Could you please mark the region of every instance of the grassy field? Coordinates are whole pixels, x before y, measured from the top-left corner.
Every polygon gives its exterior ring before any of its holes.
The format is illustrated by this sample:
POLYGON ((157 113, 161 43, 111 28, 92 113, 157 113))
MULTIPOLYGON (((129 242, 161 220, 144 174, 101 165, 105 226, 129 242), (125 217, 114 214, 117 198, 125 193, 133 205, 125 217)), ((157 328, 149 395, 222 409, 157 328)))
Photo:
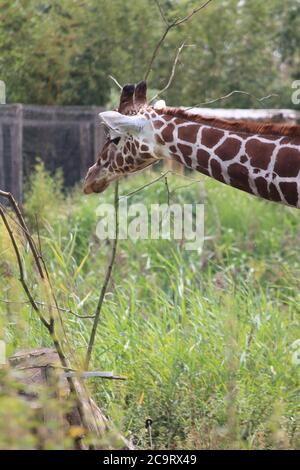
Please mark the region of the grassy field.
MULTIPOLYGON (((98 404, 126 436, 130 436, 138 448, 150 448, 149 435, 144 426, 146 418, 151 417, 153 446, 162 449, 229 449, 300 448, 299 383, 300 344, 299 316, 300 304, 299 211, 259 200, 194 173, 189 177, 200 179, 201 184, 172 174, 168 178, 171 202, 187 203, 205 201, 205 241, 202 255, 184 249, 184 244, 176 241, 120 241, 112 281, 105 299, 91 364, 92 369, 111 370, 128 378, 125 382, 98 380, 88 382, 98 404)), ((80 315, 93 315, 97 302, 111 248, 110 243, 98 240, 95 234, 97 219, 95 210, 100 200, 113 202, 113 187, 100 196, 84 196, 79 188, 64 196, 60 191, 60 178, 51 179, 40 166, 27 191, 24 209, 27 220, 35 236, 37 215, 43 254, 47 262, 60 305, 80 315)), ((10 354, 18 349, 51 345, 51 341, 28 304, 20 303, 26 300, 18 279, 17 267, 7 234, 1 225, 0 240, 0 326, 10 354)), ((93 320, 80 318, 69 312, 62 312, 69 341, 80 357, 84 357, 93 320)), ((166 183, 162 180, 130 197, 132 202, 155 203, 167 201, 166 183)), ((120 182, 120 193, 125 194, 152 180, 158 174, 148 173, 120 182)), ((29 255, 24 254, 29 280, 32 269, 29 255)), ((6 404, 0 401, 0 418, 7 415, 6 404)), ((2 420, 0 427, 3 446, 6 423, 2 420)), ((30 443, 22 438, 15 446, 30 447, 30 443)), ((32 280, 32 288, 37 298, 41 295, 32 280)))

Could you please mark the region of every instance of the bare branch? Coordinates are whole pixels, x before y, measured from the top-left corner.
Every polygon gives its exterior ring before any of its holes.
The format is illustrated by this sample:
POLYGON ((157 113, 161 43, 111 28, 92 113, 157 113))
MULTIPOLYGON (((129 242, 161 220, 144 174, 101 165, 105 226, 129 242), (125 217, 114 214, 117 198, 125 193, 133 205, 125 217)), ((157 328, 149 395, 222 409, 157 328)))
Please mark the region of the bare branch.
POLYGON ((246 95, 252 98, 258 102, 260 104, 264 101, 271 98, 272 97, 277 97, 280 95, 276 94, 270 94, 261 98, 259 98, 252 94, 248 92, 241 90, 233 90, 227 94, 218 98, 206 101, 187 108, 183 109, 188 110, 198 107, 215 103, 229 98, 235 94, 241 94, 246 95))
POLYGON ((18 205, 16 201, 11 193, 0 190, 0 195, 8 200, 12 206, 15 213, 20 224, 23 229, 26 238, 29 244, 37 266, 41 278, 44 278, 44 275, 39 256, 34 242, 29 232, 26 224, 18 205))
POLYGON ((212 0, 207 0, 205 3, 198 7, 194 9, 193 10, 192 12, 185 17, 181 19, 179 19, 175 22, 174 26, 177 26, 185 22, 189 21, 193 15, 197 14, 200 10, 204 9, 212 0))
POLYGON ((175 192, 181 189, 189 188, 192 185, 196 183, 203 183, 203 180, 201 179, 197 180, 195 180, 186 185, 177 186, 172 192, 175 192))
POLYGON ((158 1, 155 2, 158 6, 161 16, 163 20, 166 25, 166 27, 161 37, 157 43, 154 49, 143 80, 147 80, 150 74, 155 60, 159 50, 163 43, 166 37, 171 29, 180 25, 190 20, 192 17, 211 3, 214 0, 208 0, 198 7, 192 10, 189 14, 182 18, 175 20, 171 23, 168 22, 158 1))
POLYGON ((262 102, 269 99, 273 97, 279 97, 279 95, 277 94, 270 94, 261 98, 259 98, 259 101, 262 102))
POLYGON ((136 194, 142 190, 154 184, 164 178, 170 172, 169 170, 164 173, 150 182, 138 188, 127 194, 120 197, 120 199, 123 198, 127 198, 132 196, 136 194))
POLYGON ((19 269, 19 279, 31 305, 38 314, 40 319, 44 325, 48 330, 50 324, 43 316, 40 311, 33 297, 25 280, 23 264, 20 252, 13 232, 11 228, 3 210, 0 205, 0 215, 2 219, 10 238, 17 260, 18 265, 19 269))
POLYGON ((119 184, 117 179, 115 186, 115 194, 114 198, 115 216, 115 237, 113 241, 112 251, 110 261, 106 273, 103 285, 101 289, 98 303, 96 309, 92 330, 90 337, 85 360, 85 366, 87 370, 88 368, 95 340, 98 325, 100 318, 101 311, 107 289, 111 276, 112 270, 115 262, 119 233, 119 184))
POLYGON ((168 25, 162 36, 156 45, 151 58, 147 69, 144 78, 144 80, 147 80, 151 72, 154 61, 158 53, 158 52, 172 26, 168 25))
POLYGON ((107 76, 118 86, 118 88, 122 90, 122 88, 123 88, 117 80, 111 75, 107 76))
MULTIPOLYGON (((60 311, 64 312, 69 313, 81 319, 92 319, 96 316, 92 315, 81 315, 76 313, 70 309, 62 308, 64 307, 59 307, 52 305, 47 304, 43 302, 35 300, 35 304, 39 306, 53 309, 57 309, 60 311)), ((9 304, 26 305, 30 304, 30 301, 13 301, 5 299, 0 298, 0 302, 2 303, 9 304)))
POLYGON ((165 185, 167 193, 167 203, 169 207, 170 205, 170 192, 168 183, 168 179, 166 175, 165 177, 165 185))
POLYGON ((158 0, 155 0, 156 5, 157 5, 161 16, 166 25, 168 26, 168 24, 169 24, 167 19, 166 18, 162 8, 158 0))
POLYGON ((184 47, 194 47, 194 45, 186 45, 183 43, 178 49, 174 60, 170 75, 167 83, 165 87, 154 95, 149 102, 150 103, 156 99, 168 89, 172 83, 174 78, 177 65, 181 52, 184 47))
POLYGON ((198 183, 202 181, 201 180, 190 177, 189 176, 180 174, 172 170, 167 170, 167 171, 163 173, 158 177, 149 182, 133 191, 124 195, 120 196, 120 199, 130 197, 149 187, 159 181, 165 178, 168 174, 172 174, 191 181, 194 183, 198 183))
POLYGON ((65 372, 64 375, 66 377, 80 377, 84 379, 89 378, 101 378, 115 380, 123 380, 121 381, 127 380, 127 377, 114 375, 113 372, 97 371, 68 371, 70 372, 65 372))

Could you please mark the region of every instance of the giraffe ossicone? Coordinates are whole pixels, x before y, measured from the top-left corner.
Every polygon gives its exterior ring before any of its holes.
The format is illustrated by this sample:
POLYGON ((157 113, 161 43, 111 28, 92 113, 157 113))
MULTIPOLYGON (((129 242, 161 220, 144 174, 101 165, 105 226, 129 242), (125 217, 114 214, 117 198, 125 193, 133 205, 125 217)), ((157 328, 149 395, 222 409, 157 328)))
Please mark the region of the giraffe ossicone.
POLYGON ((95 164, 89 169, 84 185, 84 192, 88 194, 93 192, 101 193, 115 180, 138 171, 163 159, 174 159, 189 168, 198 171, 219 181, 262 198, 300 208, 300 126, 268 123, 257 123, 242 121, 228 121, 189 113, 183 109, 166 107, 162 99, 151 107, 147 102, 145 81, 135 85, 127 85, 123 87, 118 110, 101 113, 100 117, 107 130, 107 138, 95 164))

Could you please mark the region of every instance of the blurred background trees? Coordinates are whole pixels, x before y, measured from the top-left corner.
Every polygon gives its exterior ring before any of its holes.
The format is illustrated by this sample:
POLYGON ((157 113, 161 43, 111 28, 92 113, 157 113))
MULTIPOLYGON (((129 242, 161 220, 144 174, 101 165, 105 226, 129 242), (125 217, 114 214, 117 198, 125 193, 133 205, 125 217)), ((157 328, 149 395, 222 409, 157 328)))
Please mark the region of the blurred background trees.
MULTIPOLYGON (((109 74, 114 75, 121 84, 138 81, 143 77, 152 52, 165 27, 155 0, 51 0, 38 0, 10 1, 0 0, 0 78, 7 83, 7 102, 51 104, 105 105, 111 101, 116 86, 107 78, 109 74)), ((168 78, 177 49, 184 42, 192 46, 183 49, 174 82, 164 97, 170 105, 192 105, 224 95, 235 89, 246 91, 258 97, 275 93, 279 95, 267 101, 263 106, 272 107, 295 107, 291 101, 292 82, 300 76, 300 0, 293 0, 215 0, 207 8, 179 27, 171 30, 158 55, 149 79, 149 88, 158 89, 164 86, 168 78)), ((159 0, 167 19, 171 21, 185 15, 202 2, 186 0, 159 0)), ((258 107, 256 100, 246 95, 234 95, 231 99, 215 105, 234 107, 258 107)))

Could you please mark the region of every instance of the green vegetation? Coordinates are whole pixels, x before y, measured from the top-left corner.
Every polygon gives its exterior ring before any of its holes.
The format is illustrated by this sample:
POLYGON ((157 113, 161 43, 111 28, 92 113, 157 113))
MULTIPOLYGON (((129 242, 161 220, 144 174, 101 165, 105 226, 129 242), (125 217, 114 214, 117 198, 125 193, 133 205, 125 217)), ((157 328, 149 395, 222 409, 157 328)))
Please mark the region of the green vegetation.
MULTIPOLYGON (((138 448, 149 448, 149 437, 143 423, 150 416, 153 420, 153 443, 156 448, 232 448, 249 449, 272 448, 300 448, 299 410, 299 289, 300 267, 298 243, 300 227, 298 211, 279 205, 268 203, 193 173, 194 178, 201 179, 202 184, 175 176, 169 176, 171 202, 198 202, 205 192, 205 243, 202 255, 184 250, 184 244, 174 241, 120 241, 111 284, 105 299, 91 364, 93 370, 110 370, 128 377, 125 382, 98 380, 88 382, 98 404, 124 434, 132 437, 138 448)), ((73 312, 62 312, 69 343, 83 361, 93 320, 73 315, 93 315, 106 268, 111 243, 100 242, 95 235, 97 219, 95 211, 100 201, 113 202, 113 187, 101 196, 83 196, 80 187, 67 196, 58 195, 59 179, 52 184, 40 166, 23 208, 36 239, 36 213, 38 218, 41 245, 61 307, 73 312), (47 194, 47 206, 41 194, 47 194)), ((26 300, 19 282, 16 262, 6 231, 0 226, 0 298, 8 303, 0 302, 0 325, 10 355, 17 349, 52 345, 51 341, 29 304, 21 303, 26 300)), ((27 436, 28 422, 19 417, 18 410, 1 387, 0 413, 2 426, 9 421, 11 432, 18 440, 10 440, 7 428, 1 431, 0 447, 31 447, 35 443, 27 436)), ((166 186, 162 180, 132 196, 131 200, 148 204, 167 201, 166 186)), ((121 182, 120 191, 122 195, 150 181, 154 174, 149 173, 121 182)), ((29 284, 37 300, 42 295, 32 278, 32 263, 28 254, 23 252, 29 284)), ((46 443, 46 447, 53 448, 63 445, 55 441, 46 443)))
MULTIPOLYGON (((300 448, 300 404, 299 375, 300 353, 299 321, 300 299, 299 289, 300 267, 298 242, 300 234, 299 214, 297 210, 259 200, 198 175, 189 175, 201 182, 174 175, 168 177, 170 201, 184 203, 205 201, 205 243, 202 255, 185 250, 185 242, 120 240, 112 278, 103 306, 90 369, 115 372, 128 378, 124 382, 96 379, 87 381, 92 395, 101 409, 112 419, 118 429, 139 448, 150 448, 150 439, 144 423, 149 416, 153 419, 152 436, 155 449, 222 449, 261 449, 300 448)), ((154 0, 52 0, 0 1, 0 79, 6 83, 7 102, 73 105, 105 105, 111 108, 118 100, 119 92, 107 75, 112 74, 121 84, 140 81, 144 75, 155 47, 166 26, 154 0)), ((249 94, 237 94, 213 106, 291 108, 292 81, 300 78, 300 0, 216 0, 187 23, 171 30, 159 52, 149 78, 149 96, 166 85, 178 47, 184 42, 190 46, 183 49, 172 85, 163 96, 169 105, 193 105, 225 95, 234 90, 244 90, 249 94), (255 99, 276 93, 269 100, 260 103, 255 99)), ((51 177, 40 162, 27 184, 23 211, 37 244, 41 248, 58 301, 68 343, 83 364, 98 299, 111 249, 111 242, 100 241, 96 236, 98 202, 113 202, 113 187, 100 197, 83 195, 80 187, 63 194, 61 173, 51 177)), ((62 429, 62 412, 70 403, 54 400, 49 391, 39 396, 48 420, 43 423, 18 394, 18 389, 6 368, 0 369, 0 448, 70 448, 82 430, 74 428, 66 437, 62 429)), ((18 350, 52 345, 51 339, 27 300, 18 279, 18 266, 8 233, 0 221, 0 340, 6 340, 8 356, 18 350)), ((26 281, 36 301, 45 302, 45 290, 36 281, 34 264, 19 227, 10 219, 21 251, 26 281)), ((202 2, 198 0, 159 0, 167 22, 184 17, 202 2)), ((129 201, 149 204, 169 201, 164 179, 132 195, 129 201)), ((126 194, 150 181, 157 173, 148 172, 122 181, 119 192, 126 194)))
MULTIPOLYGON (((0 12, 0 78, 6 82, 8 102, 55 104, 106 105, 111 99, 111 94, 116 86, 107 78, 110 73, 122 84, 140 81, 144 75, 155 45, 163 33, 165 25, 154 0, 64 0, 47 2, 43 0, 10 1, 2 0, 0 12)), ((183 42, 194 47, 184 47, 174 82, 165 95, 169 105, 191 105, 222 96, 233 90, 243 90, 260 98, 275 92, 279 95, 265 102, 264 106, 281 108, 294 106, 291 101, 292 83, 300 75, 299 51, 300 39, 299 32, 300 4, 298 0, 214 0, 208 7, 192 18, 189 22, 171 30, 159 53, 149 80, 150 88, 162 89, 166 84, 177 49, 183 42)), ((159 0, 168 22, 184 16, 202 2, 198 0, 159 0)), ((258 107, 258 101, 247 95, 235 95, 223 102, 221 106, 238 107, 258 107)))

